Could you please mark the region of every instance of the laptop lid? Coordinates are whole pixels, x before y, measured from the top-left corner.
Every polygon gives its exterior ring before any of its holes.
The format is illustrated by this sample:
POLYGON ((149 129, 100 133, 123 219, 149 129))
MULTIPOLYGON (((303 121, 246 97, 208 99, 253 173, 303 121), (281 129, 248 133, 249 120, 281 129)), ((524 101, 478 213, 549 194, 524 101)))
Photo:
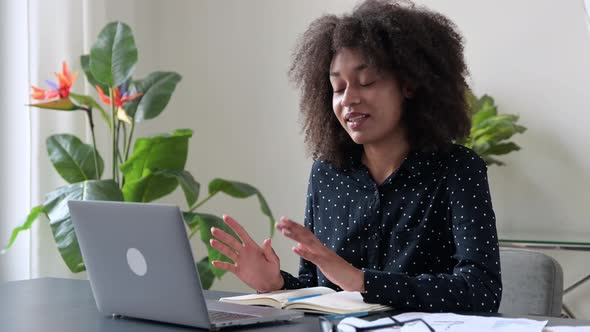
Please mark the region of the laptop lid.
POLYGON ((205 301, 181 213, 177 206, 157 204, 97 201, 78 201, 70 200, 68 204, 72 220, 97 306, 102 313, 119 315, 192 326, 209 329, 216 329, 229 326, 288 320, 303 317, 302 313, 293 311, 270 308, 246 306, 215 301, 205 301), (217 320, 212 321, 210 313, 214 313, 217 320))
POLYGON ((114 314, 193 326, 209 329, 211 325, 202 291, 199 275, 196 270, 185 227, 178 207, 158 204, 151 204, 93 201, 69 201, 68 205, 97 306, 102 313, 114 314))

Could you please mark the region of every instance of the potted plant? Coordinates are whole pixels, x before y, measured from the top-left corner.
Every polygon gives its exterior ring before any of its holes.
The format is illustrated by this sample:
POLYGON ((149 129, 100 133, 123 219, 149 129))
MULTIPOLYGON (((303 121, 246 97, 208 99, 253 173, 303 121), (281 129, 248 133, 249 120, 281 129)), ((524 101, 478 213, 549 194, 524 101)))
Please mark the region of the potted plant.
POLYGON ((510 140, 513 135, 525 132, 527 128, 517 124, 519 118, 517 115, 505 114, 498 114, 497 107, 492 97, 484 94, 480 99, 468 90, 467 97, 472 124, 469 136, 458 143, 474 150, 489 166, 494 164, 502 166, 504 162, 500 161, 497 156, 520 150, 520 146, 510 140))
POLYGON ((135 125, 155 118, 164 110, 182 76, 174 72, 154 72, 142 79, 134 79, 133 74, 138 55, 131 29, 123 22, 112 22, 103 28, 88 54, 80 56, 80 65, 89 83, 96 89, 105 108, 91 96, 76 94, 70 91, 78 73, 72 74, 64 61, 56 82, 48 82, 49 90, 33 86, 31 98, 40 101, 29 106, 44 109, 64 111, 81 111, 87 116, 93 142, 87 144, 72 134, 56 134, 47 138, 47 150, 49 158, 58 173, 68 184, 46 194, 44 202, 32 209, 21 226, 15 228, 4 251, 11 247, 20 232, 29 229, 40 215, 46 215, 59 252, 66 265, 73 273, 84 272, 85 268, 67 206, 67 201, 71 199, 140 202, 151 202, 171 193, 179 187, 183 190, 187 206, 183 214, 191 238, 198 233, 208 249, 208 256, 201 259, 196 263, 204 288, 209 288, 216 277, 220 278, 226 272, 211 266, 210 260, 229 260, 212 248, 209 243, 211 226, 233 233, 218 216, 197 211, 201 206, 218 193, 224 193, 236 198, 257 197, 262 213, 268 217, 271 237, 274 229, 274 218, 263 195, 254 187, 245 183, 217 178, 208 183, 208 195, 199 201, 200 185, 185 168, 192 129, 179 129, 169 133, 148 137, 134 138, 135 125), (101 115, 110 134, 111 178, 103 178, 105 163, 96 147, 94 115, 97 111, 101 115))

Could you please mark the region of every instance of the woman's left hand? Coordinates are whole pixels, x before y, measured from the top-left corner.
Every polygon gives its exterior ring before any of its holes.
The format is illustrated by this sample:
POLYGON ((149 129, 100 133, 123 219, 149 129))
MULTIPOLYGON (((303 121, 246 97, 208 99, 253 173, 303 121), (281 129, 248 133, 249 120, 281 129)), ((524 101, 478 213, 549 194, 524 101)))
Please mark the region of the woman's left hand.
POLYGON ((355 291, 364 292, 364 272, 356 268, 327 247, 307 228, 302 225, 284 217, 281 217, 279 222, 274 227, 285 236, 297 242, 297 245, 292 248, 293 252, 305 259, 315 264, 329 280, 341 288, 346 291, 355 291))

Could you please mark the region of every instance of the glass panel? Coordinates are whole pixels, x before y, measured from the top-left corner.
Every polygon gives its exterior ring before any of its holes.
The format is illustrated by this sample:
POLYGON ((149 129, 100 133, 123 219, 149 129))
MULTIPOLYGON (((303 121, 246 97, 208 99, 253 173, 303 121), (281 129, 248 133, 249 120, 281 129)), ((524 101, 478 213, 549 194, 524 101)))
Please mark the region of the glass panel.
POLYGON ((500 243, 509 243, 507 242, 524 244, 526 243, 542 245, 563 246, 573 246, 590 247, 590 234, 583 232, 575 234, 570 230, 567 232, 560 232, 558 231, 550 235, 545 234, 523 233, 521 234, 512 232, 508 234, 498 233, 500 243))

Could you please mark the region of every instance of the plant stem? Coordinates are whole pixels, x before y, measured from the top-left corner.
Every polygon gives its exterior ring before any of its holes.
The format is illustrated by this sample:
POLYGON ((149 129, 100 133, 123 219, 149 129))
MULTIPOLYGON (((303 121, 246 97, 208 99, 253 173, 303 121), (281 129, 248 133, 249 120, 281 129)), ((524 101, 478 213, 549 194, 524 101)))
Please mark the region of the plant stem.
POLYGON ((123 153, 125 157, 126 158, 122 161, 125 162, 127 159, 127 127, 126 123, 123 123, 123 153))
POLYGON ((112 135, 112 172, 113 180, 118 184, 117 160, 117 122, 116 111, 114 101, 113 87, 109 87, 109 94, 111 98, 111 112, 113 128, 112 135))
POLYGON ((219 192, 218 191, 213 193, 212 193, 200 202, 196 203, 194 206, 189 209, 189 212, 193 212, 195 210, 199 207, 201 206, 215 195, 219 192))
POLYGON ((200 226, 199 224, 194 227, 196 228, 191 229, 190 236, 189 234, 189 239, 190 239, 200 230, 200 226))
POLYGON ((121 121, 120 120, 117 124, 117 131, 116 129, 117 134, 116 138, 117 144, 117 153, 118 161, 119 163, 123 163, 123 158, 121 154, 121 150, 119 145, 121 134, 120 136, 121 128, 122 126, 124 129, 124 123, 121 121))
POLYGON ((118 159, 118 163, 122 164, 123 162, 122 155, 119 149, 118 148, 117 157, 118 159))
MULTIPOLYGON (((124 158, 121 162, 121 163, 125 163, 126 162, 128 158, 127 153, 127 127, 126 123, 122 123, 123 133, 123 138, 122 149, 124 158)), ((121 176, 121 187, 123 187, 125 183, 125 176, 123 173, 121 176)))
POLYGON ((83 110, 85 111, 88 117, 90 127, 91 131, 92 141, 94 149, 93 154, 94 152, 94 160, 96 176, 96 179, 100 179, 100 174, 98 164, 98 151, 97 149, 95 136, 94 129, 94 125, 92 113, 92 108, 84 108, 83 110))
POLYGON ((127 145, 125 149, 125 160, 127 160, 129 156, 130 148, 130 147, 132 143, 132 139, 134 132, 135 125, 135 121, 133 118, 133 120, 131 123, 131 127, 129 135, 127 142, 127 145))

